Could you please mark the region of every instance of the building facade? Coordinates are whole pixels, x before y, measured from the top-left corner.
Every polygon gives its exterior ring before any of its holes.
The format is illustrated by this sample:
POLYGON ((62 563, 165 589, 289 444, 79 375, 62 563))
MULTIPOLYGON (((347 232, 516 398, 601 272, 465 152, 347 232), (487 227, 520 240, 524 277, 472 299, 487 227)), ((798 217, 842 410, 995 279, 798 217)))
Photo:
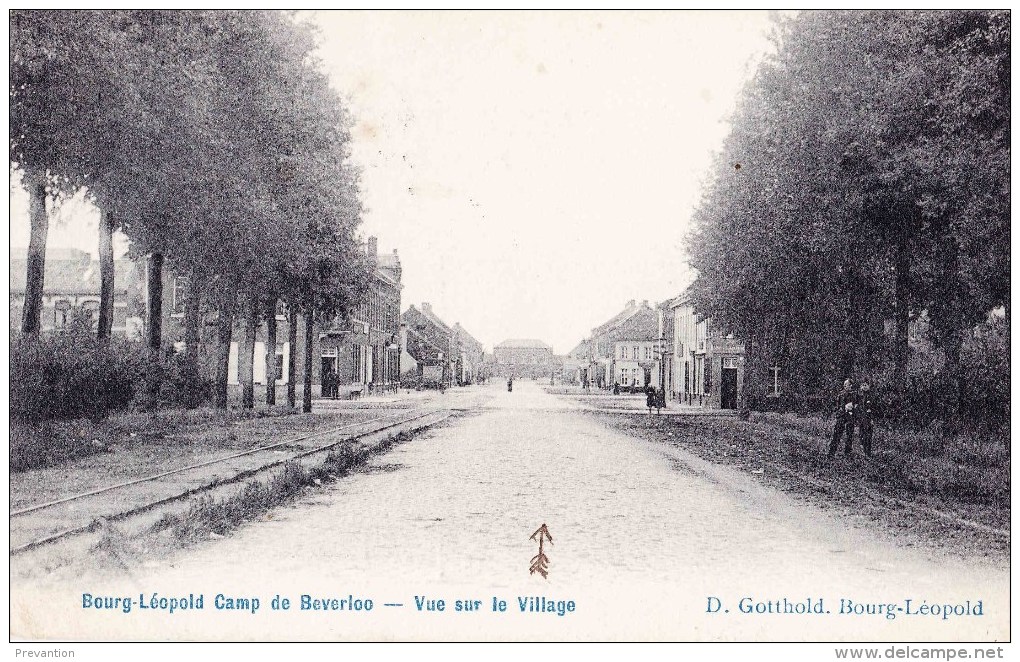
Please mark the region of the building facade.
POLYGON ((557 362, 551 347, 542 341, 534 339, 508 339, 496 345, 493 352, 496 366, 497 376, 505 378, 514 377, 520 378, 547 379, 553 374, 561 370, 561 365, 557 368, 557 362))
POLYGON ((403 314, 401 319, 404 330, 402 337, 406 338, 404 345, 409 356, 413 360, 415 373, 410 375, 405 370, 408 380, 430 383, 456 384, 457 369, 459 357, 459 348, 454 339, 454 331, 434 311, 430 303, 424 301, 420 307, 410 306, 403 314))
MULTIPOLYGON (((373 276, 364 302, 346 317, 339 316, 330 324, 320 324, 313 336, 311 373, 313 385, 321 385, 324 375, 335 373, 342 391, 366 391, 395 387, 399 373, 399 317, 401 290, 401 269, 398 253, 378 255, 376 237, 369 237, 363 248, 374 263, 373 276)), ((188 278, 166 271, 164 277, 163 342, 183 351, 185 305, 191 285, 188 278)), ((282 301, 277 304, 275 317, 276 325, 275 368, 277 384, 286 385, 290 355, 288 310, 282 301)), ((205 311, 201 328, 202 360, 209 374, 213 374, 217 340, 215 311, 205 311)), ((253 376, 255 385, 265 385, 268 371, 275 367, 266 361, 267 325, 263 322, 255 332, 253 376)), ((297 315, 294 372, 303 381, 305 324, 303 316, 297 315)), ((233 339, 230 349, 228 367, 228 384, 239 383, 239 342, 233 339)))
POLYGON ((569 352, 563 358, 563 364, 561 378, 564 383, 570 383, 583 385, 588 373, 589 366, 591 362, 591 351, 589 345, 590 341, 586 339, 580 342, 569 352))
MULTIPOLYGON (((93 330, 98 329, 98 315, 100 300, 100 285, 99 264, 89 253, 76 249, 58 249, 47 250, 45 266, 41 331, 45 333, 64 330, 74 323, 86 324, 93 330)), ((144 272, 133 260, 122 259, 114 261, 114 300, 112 332, 114 336, 140 339, 142 335, 142 321, 144 313, 144 272)), ((21 328, 26 292, 27 248, 10 250, 10 318, 9 325, 12 330, 21 328)))
POLYGON ((659 318, 657 312, 644 302, 635 312, 606 333, 605 337, 612 342, 612 349, 610 374, 614 385, 618 383, 622 387, 643 388, 650 385, 658 387, 660 382, 659 343, 659 318))
POLYGON ((453 341, 457 348, 457 353, 460 360, 455 378, 462 384, 471 384, 484 378, 483 362, 484 348, 483 344, 466 331, 458 322, 453 326, 453 341))
POLYGON ((612 388, 615 381, 614 364, 616 353, 616 341, 621 339, 618 333, 619 329, 632 318, 648 308, 647 303, 639 304, 634 300, 629 300, 621 312, 614 316, 604 323, 592 329, 591 337, 587 341, 589 355, 588 368, 581 377, 582 383, 586 376, 591 385, 607 389, 612 388))
POLYGON ((738 409, 743 398, 744 348, 742 341, 714 327, 711 319, 700 318, 695 311, 686 291, 669 303, 673 327, 671 355, 670 394, 673 399, 684 404, 725 409, 738 409))
POLYGON ((346 318, 337 318, 331 328, 321 330, 319 337, 320 375, 335 372, 341 385, 361 386, 369 390, 394 388, 400 379, 400 322, 402 269, 397 251, 380 256, 376 237, 369 237, 363 248, 375 267, 366 300, 346 318))

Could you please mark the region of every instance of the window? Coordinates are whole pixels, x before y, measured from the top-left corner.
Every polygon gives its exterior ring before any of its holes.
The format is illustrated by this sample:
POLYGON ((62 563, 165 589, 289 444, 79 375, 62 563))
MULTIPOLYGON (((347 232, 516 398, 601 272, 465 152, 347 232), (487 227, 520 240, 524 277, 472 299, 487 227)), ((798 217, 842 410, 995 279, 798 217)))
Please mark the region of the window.
POLYGON ((628 358, 627 353, 627 347, 621 345, 620 348, 620 358, 622 359, 626 359, 628 358))
POLYGON ((356 383, 361 381, 361 345, 353 344, 350 349, 351 355, 352 381, 356 383))
POLYGON ((632 356, 634 360, 638 360, 640 358, 639 347, 634 345, 633 350, 632 356))
POLYGON ((628 381, 627 373, 627 369, 621 367, 620 372, 619 380, 622 385, 627 385, 628 381))
POLYGON ((651 346, 647 346, 646 345, 644 354, 645 356, 645 360, 651 360, 652 358, 652 350, 651 346))
POLYGON ((737 357, 724 357, 722 360, 722 368, 737 368, 737 357))

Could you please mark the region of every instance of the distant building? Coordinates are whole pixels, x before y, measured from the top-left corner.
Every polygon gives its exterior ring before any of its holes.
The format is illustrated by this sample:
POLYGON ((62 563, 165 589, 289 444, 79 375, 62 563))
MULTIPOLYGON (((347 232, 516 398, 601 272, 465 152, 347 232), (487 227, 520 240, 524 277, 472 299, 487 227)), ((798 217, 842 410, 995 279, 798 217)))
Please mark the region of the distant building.
MULTIPOLYGON (((640 369, 641 375, 639 380, 643 383, 645 367, 638 364, 644 359, 638 359, 636 363, 632 358, 633 350, 633 341, 643 342, 656 335, 658 330, 650 330, 657 326, 655 313, 646 300, 639 304, 634 300, 629 300, 622 311, 606 322, 594 328, 591 337, 587 340, 590 355, 589 366, 586 373, 593 385, 600 385, 604 388, 609 388, 624 375, 619 371, 625 366, 628 385, 633 382, 633 370, 640 369), (627 347, 627 359, 620 358, 624 352, 623 346, 627 347), (619 360, 627 361, 626 365, 618 364, 619 360)), ((653 369, 653 378, 657 384, 657 378, 653 369)))
POLYGON ((501 377, 522 377, 539 379, 547 378, 552 374, 561 370, 558 366, 551 347, 542 341, 534 339, 508 339, 496 345, 494 349, 494 355, 497 375, 501 377))
POLYGON ((642 387, 659 384, 659 358, 656 348, 658 341, 658 316, 656 311, 646 305, 642 305, 635 313, 623 321, 607 334, 612 340, 613 347, 610 373, 614 382, 627 387, 642 387))
POLYGON ((565 383, 583 384, 584 378, 587 374, 588 368, 591 361, 591 357, 590 340, 583 340, 564 356, 562 362, 561 380, 565 383))
POLYGON ((454 331, 434 312, 430 303, 424 301, 419 308, 412 305, 403 313, 401 320, 404 331, 403 335, 406 351, 414 363, 418 379, 437 382, 452 383, 456 382, 456 373, 459 354, 459 348, 454 340, 454 331))
POLYGON ((453 326, 453 341, 457 348, 457 353, 460 359, 457 369, 456 379, 463 384, 471 384, 478 380, 483 371, 483 360, 484 348, 483 344, 468 333, 458 322, 453 326))
MULTIPOLYGON (((90 327, 97 330, 100 298, 99 263, 87 252, 76 249, 58 249, 47 250, 45 265, 41 332, 51 332, 68 327, 74 319, 87 320, 90 327)), ((141 337, 141 318, 144 308, 144 273, 135 262, 127 259, 114 260, 114 286, 113 335, 124 337, 141 337)), ((19 248, 10 250, 10 329, 21 329, 26 292, 27 248, 19 248)))

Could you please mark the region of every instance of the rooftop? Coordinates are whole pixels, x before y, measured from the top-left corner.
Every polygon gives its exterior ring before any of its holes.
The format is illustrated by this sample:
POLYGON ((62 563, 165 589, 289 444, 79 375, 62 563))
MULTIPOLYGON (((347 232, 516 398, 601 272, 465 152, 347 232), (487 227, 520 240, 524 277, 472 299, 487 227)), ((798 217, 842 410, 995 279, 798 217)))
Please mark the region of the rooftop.
MULTIPOLYGON (((99 262, 91 259, 90 254, 74 249, 58 249, 47 252, 45 264, 44 294, 91 295, 99 295, 100 291, 99 262)), ((26 290, 27 261, 24 253, 19 249, 12 249, 10 264, 10 292, 21 294, 26 290)), ((121 259, 114 262, 116 291, 125 293, 135 265, 131 260, 121 259)))
POLYGON ((507 339, 496 345, 496 348, 511 349, 525 349, 529 348, 548 349, 551 351, 551 347, 542 341, 535 339, 507 339))

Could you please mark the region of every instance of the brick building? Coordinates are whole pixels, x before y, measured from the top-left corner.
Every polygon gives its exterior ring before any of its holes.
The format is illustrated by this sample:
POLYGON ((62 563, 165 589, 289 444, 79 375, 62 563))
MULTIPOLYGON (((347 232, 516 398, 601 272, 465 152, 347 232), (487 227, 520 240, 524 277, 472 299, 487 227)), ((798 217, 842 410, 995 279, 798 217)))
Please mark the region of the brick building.
POLYGON ((454 340, 454 331, 434 311, 430 303, 424 301, 420 307, 410 306, 403 314, 401 318, 404 334, 404 346, 412 362, 407 366, 415 371, 408 379, 435 383, 442 382, 447 384, 456 383, 458 347, 454 340))
POLYGON ((508 339, 496 345, 494 349, 495 369, 498 377, 521 377, 539 379, 547 378, 562 369, 562 363, 557 361, 550 346, 539 340, 533 339, 508 339))
MULTIPOLYGON (((57 248, 46 251, 41 331, 45 333, 67 327, 77 315, 80 319, 89 319, 92 327, 97 329, 100 298, 99 263, 88 253, 79 249, 57 248)), ((115 283, 112 333, 117 337, 141 338, 144 309, 144 273, 134 261, 121 259, 114 262, 115 283)), ((10 250, 10 329, 20 329, 26 293, 27 248, 19 248, 10 250)))
MULTIPOLYGON (((396 384, 398 377, 399 317, 401 290, 401 266, 397 251, 379 256, 376 237, 369 237, 362 247, 376 261, 366 301, 346 318, 339 317, 330 325, 319 325, 313 341, 312 382, 321 386, 323 374, 335 371, 343 390, 371 390, 390 387, 396 384)), ((163 343, 184 349, 184 307, 190 285, 188 278, 164 272, 163 343)), ((286 306, 280 301, 276 311, 277 338, 276 349, 276 375, 278 384, 286 385, 289 366, 289 326, 286 306)), ((216 342, 216 313, 210 310, 204 317, 202 328, 202 360, 212 375, 216 342)), ((262 324, 256 331, 253 375, 255 384, 266 384, 266 325, 262 324)), ((299 383, 304 378, 304 318, 298 314, 295 353, 295 372, 299 383)), ((238 384, 239 330, 235 330, 234 340, 231 344, 228 371, 228 383, 238 384)))
POLYGON ((367 255, 375 260, 375 268, 366 301, 346 319, 338 318, 330 328, 322 330, 319 337, 320 375, 332 371, 338 375, 340 384, 378 388, 389 388, 398 383, 400 370, 399 361, 401 290, 402 269, 397 251, 380 256, 376 237, 369 237, 364 247, 367 255))

